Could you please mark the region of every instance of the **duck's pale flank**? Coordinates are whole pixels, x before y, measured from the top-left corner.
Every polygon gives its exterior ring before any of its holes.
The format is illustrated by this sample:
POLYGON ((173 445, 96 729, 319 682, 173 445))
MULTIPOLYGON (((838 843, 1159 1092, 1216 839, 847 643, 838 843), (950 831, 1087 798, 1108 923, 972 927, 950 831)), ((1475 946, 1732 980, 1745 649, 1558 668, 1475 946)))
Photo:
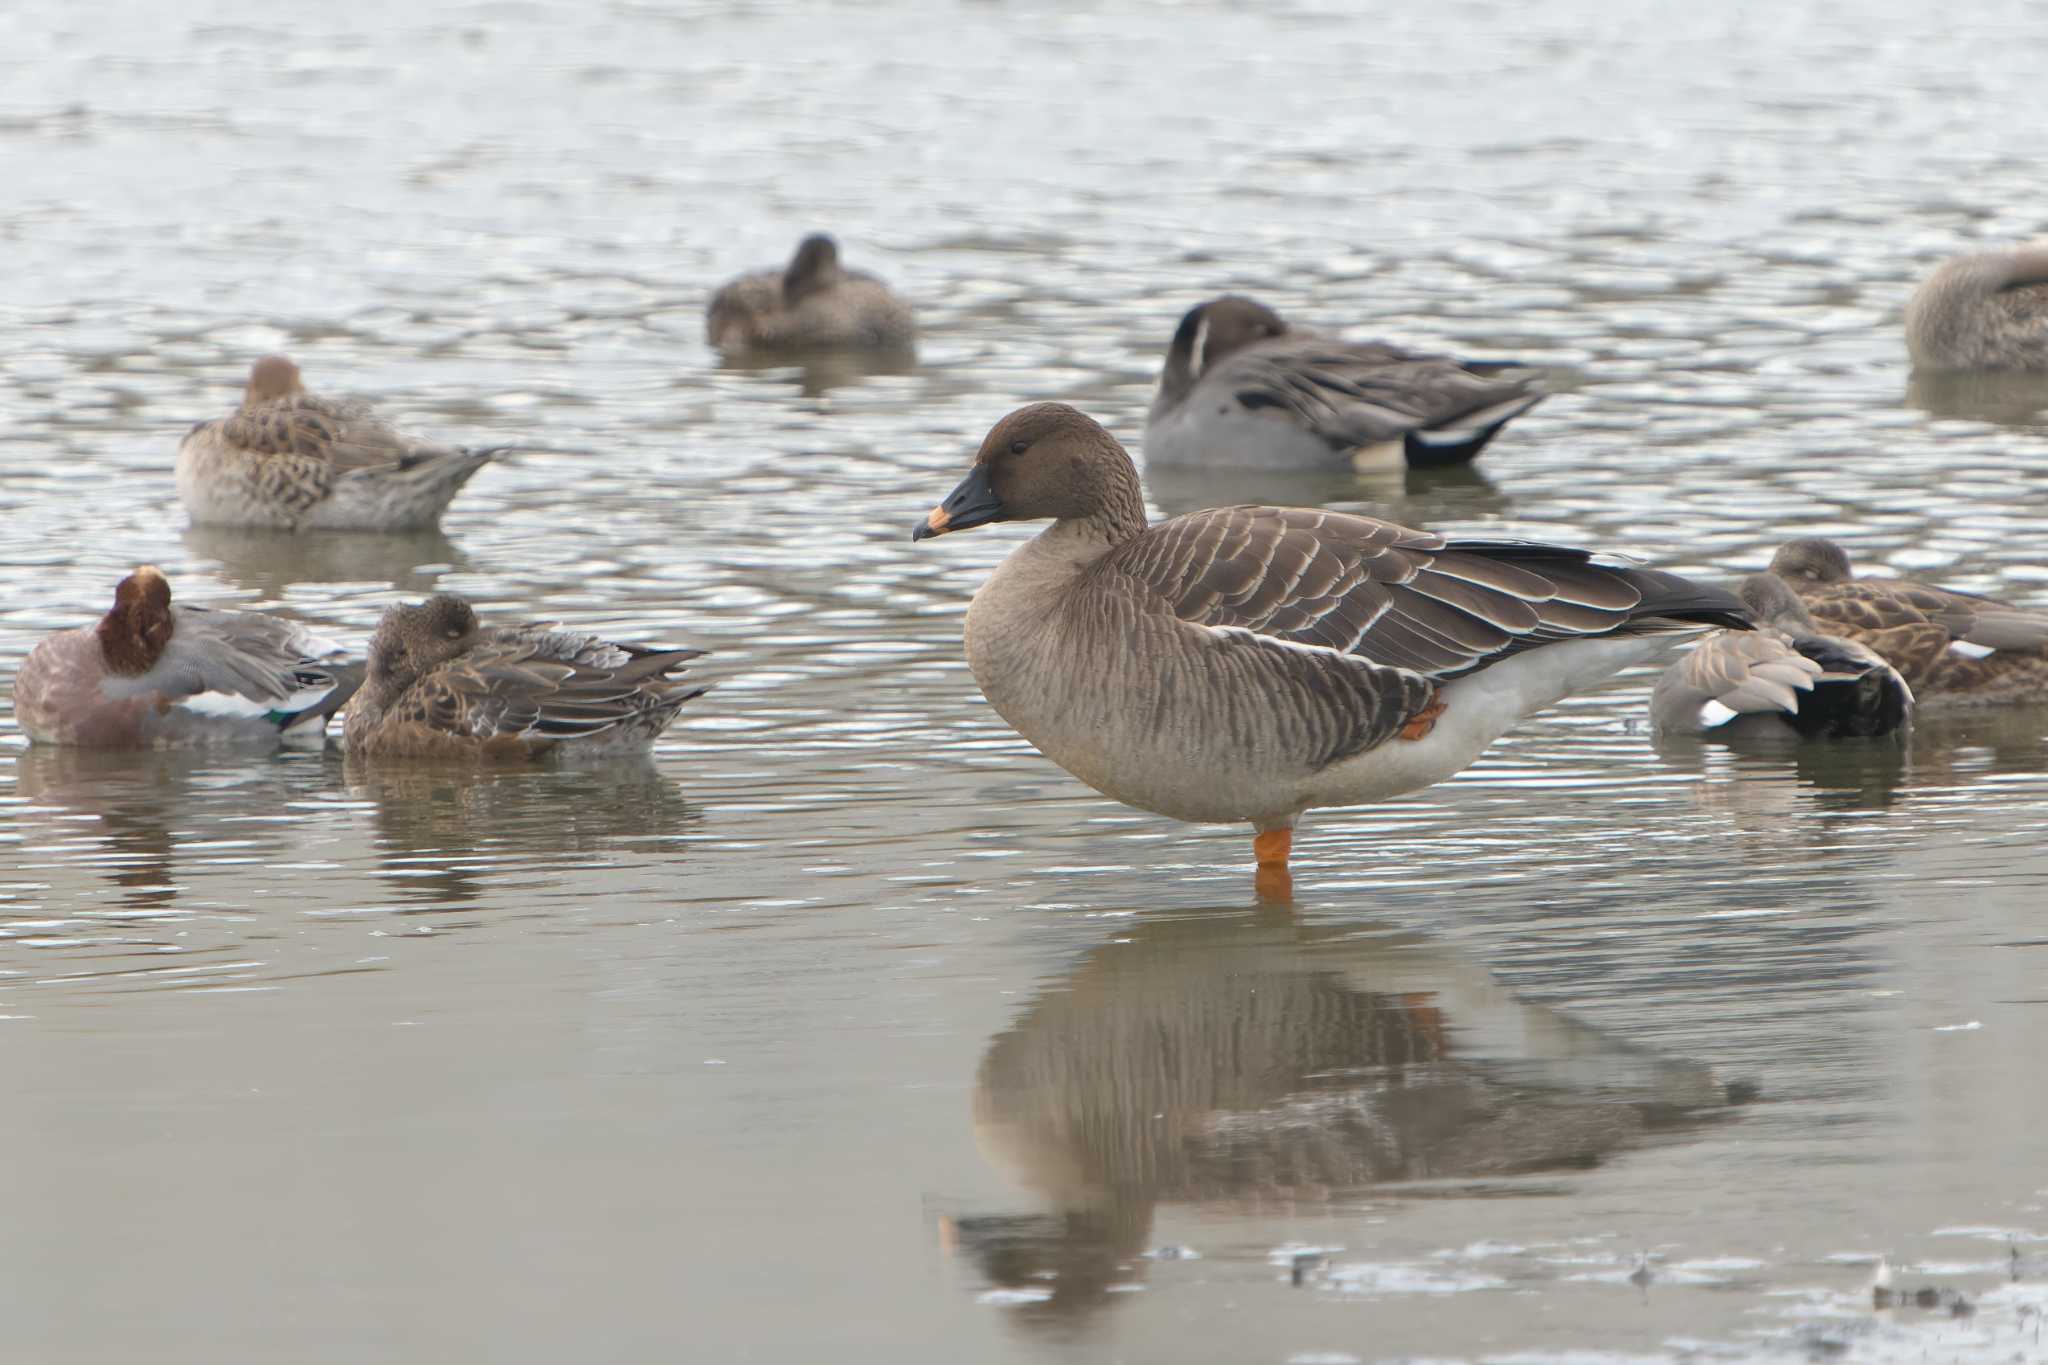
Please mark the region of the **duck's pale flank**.
POLYGON ((1737 591, 1760 625, 1753 631, 1711 633, 1665 671, 1651 697, 1652 725, 1666 733, 1731 732, 1761 728, 1818 738, 1869 737, 1896 734, 1909 723, 1914 695, 1902 677, 1875 652, 1854 641, 1821 632, 1791 589, 1773 573, 1746 577, 1737 591))
POLYGON ((522 761, 552 752, 607 753, 645 748, 674 720, 682 705, 706 689, 676 675, 702 650, 652 649, 608 641, 545 624, 485 628, 467 602, 451 594, 437 594, 418 604, 390 607, 370 644, 367 677, 344 715, 344 738, 350 756, 522 761))
POLYGON ((1525 378, 1498 378, 1499 368, 1407 351, 1383 343, 1346 341, 1292 328, 1272 309, 1250 298, 1227 295, 1198 305, 1184 316, 1171 341, 1146 427, 1144 450, 1147 466, 1254 467, 1297 470, 1445 465, 1469 462, 1511 421, 1543 400, 1525 378))
POLYGON ((2011 371, 2048 373, 2048 241, 2010 249, 1979 253, 1949 260, 1937 268, 1911 297, 1904 315, 1908 353, 1916 369, 1939 371, 2011 371))
POLYGON ((1295 820, 1310 807, 1360 804, 1419 789, 1457 773, 1517 720, 1655 654, 1673 635, 1748 622, 1733 595, 1654 570, 1600 566, 1586 550, 1515 542, 1457 541, 1378 520, 1319 510, 1245 506, 1195 513, 1148 527, 1137 471, 1121 445, 1100 425, 1066 404, 1038 403, 1009 414, 985 438, 968 477, 914 531, 915 540, 1002 520, 1053 519, 1053 525, 1012 553, 974 595, 965 620, 965 650, 978 685, 997 712, 1055 763, 1106 796, 1183 821, 1251 823, 1260 864, 1284 870, 1295 820))
POLYGON ((786 268, 766 270, 738 277, 718 290, 707 309, 707 339, 712 346, 730 355, 830 350, 907 351, 915 344, 915 324, 910 306, 873 275, 843 267, 835 241, 826 234, 806 236, 786 268))
POLYGON ((2048 612, 1901 578, 1855 578, 1848 554, 1837 544, 1824 538, 1801 538, 1781 545, 1769 567, 1795 593, 1821 629, 1861 643, 1883 657, 1911 686, 1919 714, 2048 702, 2048 612))
POLYGON ((142 565, 120 582, 112 609, 95 625, 52 634, 34 647, 13 681, 15 721, 34 742, 121 749, 223 745, 276 746, 288 730, 318 736, 329 716, 348 700, 361 671, 332 662, 337 650, 295 622, 258 613, 174 606, 169 582, 155 566, 142 565))
POLYGON ((240 407, 228 416, 196 424, 180 443, 176 464, 176 486, 194 524, 272 529, 391 532, 432 530, 463 484, 505 447, 471 449, 425 442, 398 432, 363 403, 324 399, 306 393, 298 367, 285 356, 267 356, 254 363, 240 407))

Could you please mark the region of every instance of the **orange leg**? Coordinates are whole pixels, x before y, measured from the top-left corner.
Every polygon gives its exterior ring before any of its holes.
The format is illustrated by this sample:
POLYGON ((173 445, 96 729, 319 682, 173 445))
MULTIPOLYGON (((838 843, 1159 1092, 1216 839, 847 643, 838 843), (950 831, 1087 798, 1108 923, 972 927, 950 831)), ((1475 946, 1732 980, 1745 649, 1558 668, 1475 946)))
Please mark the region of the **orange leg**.
POLYGON ((1254 839, 1254 852, 1260 867, 1272 866, 1286 867, 1290 859, 1292 836, 1291 828, 1282 828, 1258 832, 1254 839))
POLYGON ((1258 864, 1254 890, 1261 901, 1272 903, 1292 902, 1292 882, 1287 863, 1291 852, 1292 830, 1284 828, 1262 831, 1254 836, 1254 849, 1258 864))
POLYGON ((1431 732, 1437 719, 1447 711, 1447 705, 1433 694, 1430 703, 1409 718, 1397 732, 1398 738, 1410 741, 1422 740, 1431 732))

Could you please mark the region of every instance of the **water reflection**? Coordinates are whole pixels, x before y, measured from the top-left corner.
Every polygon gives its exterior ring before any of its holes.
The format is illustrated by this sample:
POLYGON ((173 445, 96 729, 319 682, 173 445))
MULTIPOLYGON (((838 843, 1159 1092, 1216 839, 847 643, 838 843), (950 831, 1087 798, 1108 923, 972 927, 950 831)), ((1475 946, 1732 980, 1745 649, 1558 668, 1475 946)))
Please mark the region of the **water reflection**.
POLYGON ((1257 470, 1160 467, 1145 470, 1145 483, 1152 498, 1169 517, 1214 507, 1253 503, 1282 506, 1366 505, 1377 514, 1412 524, 1434 520, 1473 520, 1507 513, 1511 502, 1477 465, 1437 468, 1348 471, 1257 470))
POLYGON ((1908 791, 1958 786, 1981 776, 2048 771, 2048 707, 2022 707, 1917 719, 1906 734, 1879 739, 1803 740, 1787 727, 1782 734, 1763 729, 1721 735, 1658 734, 1651 737, 1661 759, 1672 768, 1704 774, 1727 765, 1734 780, 1701 787, 1701 799, 1755 811, 1784 811, 1796 801, 1812 798, 1834 808, 1892 808, 1908 791))
POLYGON ((1034 1292, 1026 1314, 1039 1321, 1068 1320, 1106 1303, 1118 1285, 1140 1278, 1157 1206, 1189 1202, 1225 1212, 1330 1207, 1366 1190, 1423 1181, 1472 1181, 1594 1166, 1658 1129, 1728 1105, 1729 1092, 1705 1066, 1652 1053, 1508 993, 1481 967, 1428 940, 1374 926, 1304 925, 1286 905, 1217 912, 1147 919, 1051 985, 985 1053, 974 1102, 975 1133, 985 1155, 1051 1206, 1051 1214, 960 1219, 958 1237, 995 1285, 1034 1292))
POLYGON ((21 803, 22 837, 16 871, 29 876, 80 867, 94 869, 114 888, 111 896, 64 897, 71 909, 86 903, 97 921, 116 921, 125 913, 150 919, 170 907, 180 894, 179 862, 275 856, 286 839, 266 825, 281 816, 299 781, 318 781, 318 753, 229 757, 193 750, 117 752, 35 745, 14 754, 15 794, 21 803))
POLYGON ((408 594, 429 595, 441 573, 468 568, 468 561, 458 547, 441 531, 395 534, 320 531, 294 532, 191 525, 184 533, 184 544, 195 557, 216 562, 220 578, 238 588, 271 599, 281 598, 295 583, 381 583, 408 594))
POLYGON ((868 352, 836 350, 800 352, 753 353, 720 357, 719 369, 775 379, 788 378, 796 382, 802 397, 817 397, 834 388, 851 385, 871 377, 910 375, 917 370, 917 358, 915 350, 868 352))
POLYGON ((1909 377, 1904 404, 1943 418, 1978 420, 2004 425, 2037 425, 2042 422, 2044 409, 2048 409, 2048 375, 2018 373, 1954 372, 1915 372, 1909 377))
POLYGON ((530 887, 534 873, 589 861, 592 854, 629 845, 678 843, 696 815, 674 779, 663 776, 650 757, 643 755, 596 767, 545 763, 501 769, 460 762, 346 763, 345 774, 350 797, 371 804, 380 872, 408 901, 458 905, 479 899, 487 883, 513 878, 530 887))

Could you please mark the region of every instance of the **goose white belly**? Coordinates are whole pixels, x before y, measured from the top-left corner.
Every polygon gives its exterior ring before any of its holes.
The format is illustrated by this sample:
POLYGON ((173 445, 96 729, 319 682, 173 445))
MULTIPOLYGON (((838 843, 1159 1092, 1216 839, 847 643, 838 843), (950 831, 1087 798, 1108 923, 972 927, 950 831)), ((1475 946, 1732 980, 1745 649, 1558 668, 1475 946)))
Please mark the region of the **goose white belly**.
POLYGON ((1495 740, 1521 720, 1570 695, 1589 689, 1627 667, 1654 658, 1673 642, 1673 635, 1608 637, 1562 642, 1535 648, 1443 686, 1437 698, 1445 707, 1428 735, 1418 740, 1394 739, 1322 769, 1307 783, 1301 808, 1365 804, 1416 791, 1442 781, 1465 769, 1495 740))

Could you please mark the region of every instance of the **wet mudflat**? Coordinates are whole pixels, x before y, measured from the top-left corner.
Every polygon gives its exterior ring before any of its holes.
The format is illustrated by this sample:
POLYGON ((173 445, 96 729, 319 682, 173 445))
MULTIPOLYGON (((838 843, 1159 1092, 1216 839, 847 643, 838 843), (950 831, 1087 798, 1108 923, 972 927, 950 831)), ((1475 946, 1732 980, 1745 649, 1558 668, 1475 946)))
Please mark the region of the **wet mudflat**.
POLYGON ((993 419, 1034 397, 1078 401, 1138 446, 1159 354, 1183 308, 1229 287, 1307 321, 1552 368, 1563 390, 1454 477, 1148 480, 1161 512, 1249 498, 1355 508, 1447 530, 1582 540, 1707 575, 1757 568, 1786 535, 1837 534, 1868 564, 2041 602, 2048 394, 2019 385, 1908 385, 1896 324, 1911 281, 1949 251, 2038 234, 2037 177, 2010 130, 2041 126, 2043 40, 2025 7, 1812 6, 1796 14, 1532 9, 912 8, 381 6, 313 16, 227 3, 78 13, 34 2, 0 19, 0 141, 16 174, 0 223, 16 270, 0 311, 0 676, 47 630, 95 617, 126 567, 157 562, 188 600, 272 606, 359 636, 389 601, 447 587, 494 613, 705 646, 711 692, 640 766, 502 773, 352 767, 336 755, 107 757, 0 748, 0 1024, 9 1337, 21 1359, 1432 1360, 2034 1358, 2048 1225, 2046 715, 1925 724, 1908 744, 1794 752, 1652 745, 1641 673, 1526 726, 1450 785, 1304 824, 1292 906, 1255 904, 1241 831, 1182 827, 1100 801, 1018 742, 979 700, 958 651, 964 600, 1022 528, 908 544, 993 419), (187 529, 169 478, 177 435, 228 405, 252 355, 284 349, 319 387, 377 395, 411 426, 524 449, 476 478, 436 536, 299 538, 187 529), (721 367, 700 341, 707 291, 821 226, 919 301, 927 336, 907 373, 721 367), (1902 1287, 1960 1291, 1975 1310, 1869 1307, 1880 1254, 1902 1287))

